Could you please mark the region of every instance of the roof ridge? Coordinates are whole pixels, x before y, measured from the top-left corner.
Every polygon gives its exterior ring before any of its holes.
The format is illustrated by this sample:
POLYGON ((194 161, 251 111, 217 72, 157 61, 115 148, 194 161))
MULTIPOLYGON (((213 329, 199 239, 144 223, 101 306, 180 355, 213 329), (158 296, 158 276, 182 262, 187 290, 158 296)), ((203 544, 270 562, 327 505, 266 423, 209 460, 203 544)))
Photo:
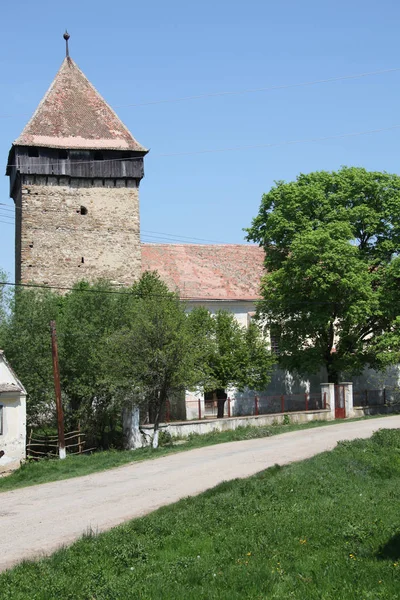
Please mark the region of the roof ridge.
POLYGON ((263 249, 257 244, 235 243, 206 243, 184 242, 177 242, 179 243, 171 242, 141 242, 141 245, 146 246, 160 246, 167 247, 180 246, 187 247, 185 246, 196 247, 208 247, 212 248, 219 247, 241 247, 263 249))

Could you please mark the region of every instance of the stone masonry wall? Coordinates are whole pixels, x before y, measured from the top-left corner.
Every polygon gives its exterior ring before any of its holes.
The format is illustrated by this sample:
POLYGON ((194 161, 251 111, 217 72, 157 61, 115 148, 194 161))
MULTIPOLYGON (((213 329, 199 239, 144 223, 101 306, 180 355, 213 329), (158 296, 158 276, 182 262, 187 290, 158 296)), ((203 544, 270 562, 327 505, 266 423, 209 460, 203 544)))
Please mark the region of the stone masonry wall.
POLYGON ((118 187, 73 187, 65 185, 42 185, 21 183, 21 210, 17 210, 17 231, 21 225, 21 245, 17 239, 16 249, 20 256, 16 263, 16 276, 22 283, 33 282, 40 284, 70 287, 76 281, 84 279, 91 281, 104 277, 115 283, 130 284, 140 276, 141 265, 139 207, 138 187, 134 180, 127 182, 123 181, 114 183, 118 187))

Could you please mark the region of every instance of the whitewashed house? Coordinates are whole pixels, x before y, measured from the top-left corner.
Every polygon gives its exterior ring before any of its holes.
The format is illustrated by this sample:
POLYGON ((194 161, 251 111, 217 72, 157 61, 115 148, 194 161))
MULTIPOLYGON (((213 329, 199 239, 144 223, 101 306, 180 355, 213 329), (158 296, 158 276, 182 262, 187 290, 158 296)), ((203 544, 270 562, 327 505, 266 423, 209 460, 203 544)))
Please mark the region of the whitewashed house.
MULTIPOLYGON (((231 312, 242 326, 247 326, 256 309, 256 304, 260 297, 260 281, 264 271, 264 250, 255 245, 235 244, 209 245, 195 244, 164 244, 146 243, 141 245, 142 263, 142 271, 156 271, 171 290, 177 291, 189 310, 201 305, 206 308, 213 314, 219 310, 225 310, 231 312)), ((195 419, 204 417, 211 410, 212 400, 207 394, 186 392, 185 409, 179 416, 175 411, 175 416, 184 419, 195 419)), ((235 398, 235 390, 226 390, 232 399, 231 411, 233 411, 235 398)), ((227 403, 224 412, 229 412, 227 403)))
MULTIPOLYGON (((156 271, 171 290, 177 291, 189 310, 197 306, 203 306, 213 313, 222 309, 232 312, 241 325, 247 326, 256 310, 257 303, 260 299, 260 281, 264 272, 264 250, 256 245, 234 244, 215 245, 143 243, 141 247, 142 263, 142 271, 156 271)), ((246 391, 242 394, 234 390, 226 390, 231 399, 229 406, 225 402, 225 413, 240 414, 240 405, 247 406, 248 398, 260 393, 264 396, 279 396, 283 394, 300 394, 320 391, 320 386, 326 379, 326 373, 322 372, 303 378, 275 367, 271 380, 266 390, 246 391)), ((398 366, 393 366, 383 373, 365 369, 362 375, 352 378, 355 391, 380 389, 386 387, 395 388, 400 386, 400 370, 398 366)), ((196 394, 187 392, 185 402, 181 407, 175 406, 175 418, 184 419, 196 419, 210 416, 210 408, 212 401, 200 391, 196 394)), ((272 349, 277 350, 274 338, 270 340, 272 349)))
POLYGON ((25 459, 26 455, 26 390, 7 361, 2 350, 0 350, 0 474, 10 471, 19 467, 21 461, 25 459))

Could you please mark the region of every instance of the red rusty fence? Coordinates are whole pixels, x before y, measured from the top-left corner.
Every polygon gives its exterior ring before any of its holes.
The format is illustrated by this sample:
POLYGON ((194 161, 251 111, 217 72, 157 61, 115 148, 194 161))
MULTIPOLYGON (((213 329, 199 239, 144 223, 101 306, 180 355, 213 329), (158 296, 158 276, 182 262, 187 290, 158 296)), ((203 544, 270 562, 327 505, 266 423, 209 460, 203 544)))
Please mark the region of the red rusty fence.
POLYGON ((326 395, 322 398, 321 393, 304 393, 302 394, 292 394, 269 396, 256 396, 252 398, 237 398, 235 401, 235 416, 256 416, 266 414, 284 413, 326 409, 326 395))
MULTIPOLYGON (((322 398, 321 393, 304 393, 287 395, 240 397, 236 398, 234 402, 229 398, 226 401, 224 407, 224 417, 239 416, 254 416, 270 414, 327 409, 326 392, 322 398)), ((201 399, 186 400, 188 419, 217 418, 218 404, 216 400, 204 401, 204 411, 201 399)), ((169 403, 167 400, 166 415, 166 422, 171 422, 171 412, 169 403)))
POLYGON ((368 390, 358 390, 353 392, 353 405, 357 407, 362 406, 360 407, 389 406, 393 406, 400 403, 400 390, 396 388, 382 388, 384 389, 368 390))

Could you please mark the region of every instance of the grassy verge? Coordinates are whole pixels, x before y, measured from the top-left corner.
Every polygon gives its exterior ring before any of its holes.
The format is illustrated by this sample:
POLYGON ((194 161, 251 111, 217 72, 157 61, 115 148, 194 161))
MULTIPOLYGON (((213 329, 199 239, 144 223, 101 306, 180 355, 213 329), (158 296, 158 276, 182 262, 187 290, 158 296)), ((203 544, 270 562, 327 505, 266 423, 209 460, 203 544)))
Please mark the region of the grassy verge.
POLYGON ((19 469, 8 476, 0 478, 0 493, 23 487, 87 475, 93 473, 121 466, 133 462, 162 457, 168 454, 220 443, 267 437, 291 431, 333 425, 338 422, 315 421, 305 424, 287 424, 256 427, 241 427, 233 431, 217 432, 201 435, 191 435, 183 445, 165 445, 156 450, 145 448, 133 451, 122 451, 118 450, 98 452, 91 455, 71 456, 63 461, 53 459, 36 462, 27 462, 19 469))
POLYGON ((225 483, 197 497, 186 499, 98 536, 90 534, 72 546, 36 563, 25 563, 0 576, 0 599, 115 600, 123 598, 177 600, 249 599, 348 600, 400 599, 400 430, 382 430, 370 439, 339 443, 335 450, 283 468, 274 467, 252 478, 225 483))

